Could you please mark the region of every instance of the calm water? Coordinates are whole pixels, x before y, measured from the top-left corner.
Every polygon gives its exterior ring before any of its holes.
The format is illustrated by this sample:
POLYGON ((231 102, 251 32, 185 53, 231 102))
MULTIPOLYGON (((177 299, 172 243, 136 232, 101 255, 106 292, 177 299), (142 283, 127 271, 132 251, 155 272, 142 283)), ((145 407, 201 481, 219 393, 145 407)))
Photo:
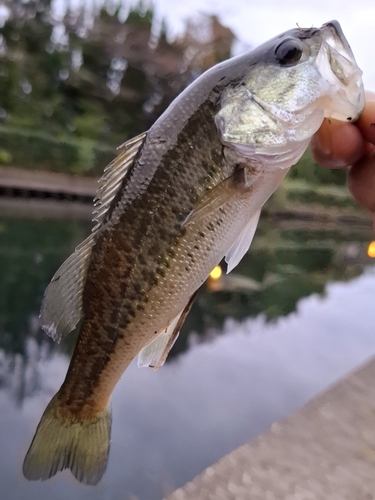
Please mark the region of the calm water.
POLYGON ((3 498, 32 499, 157 499, 188 481, 222 456, 293 412, 315 394, 375 354, 375 309, 372 304, 375 293, 375 269, 366 254, 367 244, 373 236, 370 229, 302 226, 263 220, 249 254, 234 272, 221 280, 207 283, 196 303, 167 364, 156 372, 131 365, 114 391, 112 447, 106 476, 97 487, 81 486, 67 471, 44 483, 24 481, 21 471, 22 460, 44 408, 63 380, 75 338, 59 346, 52 343, 38 328, 37 316, 43 291, 56 268, 89 231, 90 224, 85 219, 36 217, 29 209, 26 215, 0 218, 0 405, 0 484, 3 498))

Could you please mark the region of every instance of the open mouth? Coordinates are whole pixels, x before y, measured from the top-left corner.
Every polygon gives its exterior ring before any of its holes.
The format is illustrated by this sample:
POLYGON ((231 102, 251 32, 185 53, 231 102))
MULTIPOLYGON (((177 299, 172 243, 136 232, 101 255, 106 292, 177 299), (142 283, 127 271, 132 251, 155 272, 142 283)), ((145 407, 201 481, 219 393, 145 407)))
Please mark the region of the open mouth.
POLYGON ((357 65, 352 51, 341 29, 340 24, 336 21, 332 21, 322 26, 322 45, 316 59, 315 64, 324 80, 330 85, 329 99, 326 104, 325 109, 325 116, 344 121, 356 121, 364 109, 364 92, 361 78, 362 72, 357 65))

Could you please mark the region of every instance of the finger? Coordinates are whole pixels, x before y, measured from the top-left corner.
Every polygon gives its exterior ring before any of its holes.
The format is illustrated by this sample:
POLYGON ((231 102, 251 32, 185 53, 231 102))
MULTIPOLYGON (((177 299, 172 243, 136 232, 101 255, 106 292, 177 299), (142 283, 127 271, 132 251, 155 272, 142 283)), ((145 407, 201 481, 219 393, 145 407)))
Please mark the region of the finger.
POLYGON ((365 149, 365 142, 359 129, 355 125, 331 119, 325 119, 320 129, 314 136, 311 143, 312 154, 317 162, 324 167, 329 168, 344 168, 349 166, 359 160, 364 153, 365 149))
POLYGON ((375 92, 366 92, 366 105, 364 110, 361 116, 356 123, 357 128, 358 127, 364 138, 367 141, 374 145, 375 145, 375 92))
POLYGON ((375 214, 375 152, 366 156, 353 166, 350 170, 348 178, 348 182, 349 188, 354 198, 365 208, 375 214))

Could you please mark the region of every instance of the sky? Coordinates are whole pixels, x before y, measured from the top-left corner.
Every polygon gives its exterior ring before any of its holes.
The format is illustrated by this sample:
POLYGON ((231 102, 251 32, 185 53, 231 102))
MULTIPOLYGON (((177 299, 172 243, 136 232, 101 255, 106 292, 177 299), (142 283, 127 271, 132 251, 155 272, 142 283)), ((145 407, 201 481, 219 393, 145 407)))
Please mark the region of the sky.
POLYGON ((222 23, 230 28, 244 45, 255 47, 282 32, 298 25, 302 27, 320 26, 324 23, 334 19, 339 21, 356 57, 358 64, 364 73, 363 77, 366 88, 375 91, 375 59, 374 55, 375 39, 375 0, 356 0, 356 2, 345 2, 341 0, 311 0, 307 1, 295 0, 229 0, 191 0, 187 1, 155 0, 156 12, 158 16, 167 19, 168 24, 175 33, 181 31, 185 20, 199 13, 213 13, 219 16, 222 23))
POLYGON ((313 0, 305 3, 300 0, 265 0, 261 2, 253 0, 192 0, 185 2, 174 0, 155 0, 157 15, 167 19, 176 32, 183 29, 184 20, 200 12, 217 14, 223 24, 231 28, 239 40, 254 47, 281 33, 298 25, 302 27, 320 26, 324 23, 333 19, 338 20, 352 48, 358 64, 364 73, 365 86, 371 90, 375 90, 375 60, 374 56, 375 36, 374 24, 375 20, 375 2, 371 0, 356 0, 356 2, 344 2, 340 0, 313 0))
MULTIPOLYGON (((238 0, 153 0, 157 24, 161 19, 166 19, 171 39, 183 31, 186 20, 202 14, 214 14, 218 16, 222 24, 230 28, 234 33, 240 42, 237 46, 237 52, 249 47, 255 47, 275 36, 298 25, 302 27, 320 26, 324 23, 335 19, 339 21, 356 57, 358 65, 362 69, 364 84, 367 89, 375 91, 375 59, 374 55, 375 39, 375 0, 357 0, 353 2, 346 2, 339 0, 238 0)), ((75 5, 83 4, 98 5, 106 0, 52 0, 57 11, 63 11, 66 4, 75 5)), ((132 5, 139 4, 139 0, 112 0, 114 4, 122 3, 124 7, 124 12, 132 5)), ((145 6, 149 0, 143 0, 145 6)))

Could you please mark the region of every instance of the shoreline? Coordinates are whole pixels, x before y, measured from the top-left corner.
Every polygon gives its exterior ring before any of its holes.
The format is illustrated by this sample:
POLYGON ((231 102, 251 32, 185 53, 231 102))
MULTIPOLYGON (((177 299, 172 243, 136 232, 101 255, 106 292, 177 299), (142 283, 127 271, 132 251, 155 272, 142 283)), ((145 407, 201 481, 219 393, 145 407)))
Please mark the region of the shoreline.
MULTIPOLYGON (((86 177, 82 176, 42 171, 33 171, 12 167, 0 167, 0 209, 2 214, 8 216, 19 216, 51 218, 69 218, 90 219, 93 209, 93 200, 97 192, 99 178, 86 177)), ((367 228, 372 226, 371 216, 360 207, 349 206, 345 207, 332 205, 324 206, 318 203, 307 203, 303 204, 288 199, 288 191, 298 189, 298 184, 287 180, 281 185, 280 190, 284 189, 285 200, 281 202, 277 200, 278 195, 267 202, 262 211, 262 217, 279 221, 289 221, 293 223, 312 224, 317 225, 330 223, 336 226, 348 227, 353 226, 367 228)), ((334 186, 339 191, 345 193, 345 189, 334 186)))

